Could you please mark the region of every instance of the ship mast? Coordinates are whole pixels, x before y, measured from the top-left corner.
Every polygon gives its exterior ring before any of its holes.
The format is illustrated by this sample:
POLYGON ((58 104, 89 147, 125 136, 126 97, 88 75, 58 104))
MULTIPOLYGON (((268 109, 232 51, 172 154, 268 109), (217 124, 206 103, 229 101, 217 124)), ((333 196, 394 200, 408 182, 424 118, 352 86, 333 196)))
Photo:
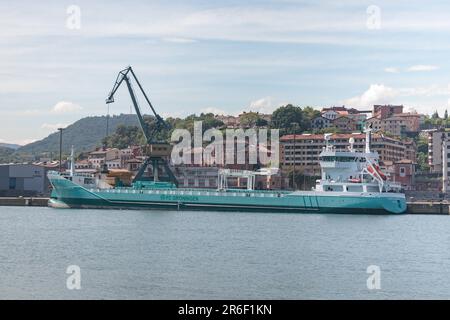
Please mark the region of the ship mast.
POLYGON ((366 135, 365 144, 365 153, 370 153, 371 135, 371 131, 372 131, 371 127, 366 127, 364 131, 365 131, 366 135))

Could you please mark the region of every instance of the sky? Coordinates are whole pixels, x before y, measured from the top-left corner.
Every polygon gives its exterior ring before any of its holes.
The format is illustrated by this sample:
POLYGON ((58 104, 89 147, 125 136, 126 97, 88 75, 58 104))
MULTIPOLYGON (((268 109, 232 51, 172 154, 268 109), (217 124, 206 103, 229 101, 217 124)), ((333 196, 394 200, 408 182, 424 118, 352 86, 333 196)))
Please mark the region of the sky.
MULTIPOLYGON (((450 3, 446 1, 379 1, 375 0, 313 1, 278 0, 274 1, 219 1, 215 0, 193 1, 55 1, 0 1, 0 142, 24 144, 37 140, 83 117, 106 114, 105 98, 111 89, 118 72, 131 64, 156 109, 164 117, 179 117, 202 112, 237 114, 243 111, 271 112, 285 103, 318 108, 335 105, 344 105, 366 110, 379 103, 403 104, 406 109, 429 114, 436 110, 442 115, 450 100, 450 3)), ((115 103, 110 105, 110 114, 130 113, 131 100, 125 87, 118 90, 115 103)))

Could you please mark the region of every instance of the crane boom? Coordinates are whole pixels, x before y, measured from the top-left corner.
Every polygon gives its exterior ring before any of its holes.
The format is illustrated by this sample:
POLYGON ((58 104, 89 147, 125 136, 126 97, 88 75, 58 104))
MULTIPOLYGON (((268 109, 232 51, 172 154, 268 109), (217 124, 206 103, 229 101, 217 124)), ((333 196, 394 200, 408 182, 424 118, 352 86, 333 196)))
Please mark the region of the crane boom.
POLYGON ((107 104, 114 102, 114 95, 124 80, 125 81, 130 95, 142 130, 148 144, 161 143, 156 141, 155 141, 154 137, 156 132, 168 127, 167 123, 163 119, 155 110, 148 97, 142 87, 133 70, 131 66, 130 66, 125 69, 120 71, 117 77, 113 88, 107 98, 106 101, 107 104), (132 76, 138 85, 140 90, 147 102, 150 107, 155 118, 155 125, 152 131, 150 129, 146 122, 145 122, 141 111, 128 74, 132 76))
POLYGON ((171 147, 168 143, 161 141, 156 141, 156 134, 161 130, 168 127, 167 123, 164 120, 155 110, 148 97, 136 76, 131 66, 128 67, 120 71, 117 77, 114 85, 106 100, 106 104, 114 103, 114 96, 121 84, 125 81, 142 130, 146 139, 147 145, 146 151, 148 158, 146 159, 136 175, 133 181, 136 181, 141 179, 148 165, 152 163, 154 178, 155 182, 159 180, 158 171, 158 165, 162 164, 171 181, 176 185, 179 185, 174 175, 170 169, 167 162, 164 158, 170 154, 171 147), (150 107, 155 118, 155 122, 151 129, 145 121, 134 92, 129 74, 136 82, 147 103, 150 107))

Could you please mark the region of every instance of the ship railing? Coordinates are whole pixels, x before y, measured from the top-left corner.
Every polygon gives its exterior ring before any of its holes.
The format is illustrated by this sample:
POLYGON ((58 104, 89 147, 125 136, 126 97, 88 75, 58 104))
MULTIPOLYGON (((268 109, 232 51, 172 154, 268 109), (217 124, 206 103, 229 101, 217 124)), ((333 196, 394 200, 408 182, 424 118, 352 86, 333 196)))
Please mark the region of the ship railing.
POLYGON ((284 194, 290 193, 287 191, 278 191, 260 190, 256 191, 238 190, 219 191, 215 190, 198 190, 194 189, 182 190, 171 190, 139 189, 120 188, 114 189, 104 189, 94 188, 88 190, 95 192, 118 193, 146 194, 171 195, 181 194, 184 195, 211 196, 218 196, 229 195, 237 197, 262 197, 260 198, 268 197, 278 197, 284 194))

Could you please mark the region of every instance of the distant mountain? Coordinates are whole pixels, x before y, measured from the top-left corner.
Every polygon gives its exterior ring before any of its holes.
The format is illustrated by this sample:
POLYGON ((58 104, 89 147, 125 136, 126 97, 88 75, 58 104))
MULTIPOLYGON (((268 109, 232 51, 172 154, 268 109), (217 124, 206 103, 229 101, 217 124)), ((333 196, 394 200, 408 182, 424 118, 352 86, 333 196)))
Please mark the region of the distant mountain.
MULTIPOLYGON (((69 154, 72 144, 76 152, 79 152, 92 150, 96 147, 101 145, 101 140, 105 137, 107 120, 106 116, 94 116, 80 119, 63 130, 62 147, 63 153, 69 154)), ((55 132, 43 139, 23 146, 17 149, 17 153, 22 154, 28 154, 37 155, 48 152, 55 153, 59 153, 59 141, 60 137, 59 132, 55 132)), ((109 121, 109 134, 113 133, 120 124, 128 126, 134 125, 139 126, 136 115, 132 114, 122 114, 118 115, 110 116, 109 121)))
POLYGON ((0 143, 0 147, 3 147, 13 149, 15 150, 21 147, 21 145, 15 144, 4 143, 0 143))
POLYGON ((6 163, 13 162, 17 159, 14 156, 14 154, 15 150, 11 148, 2 146, 0 146, 0 163, 6 163))

